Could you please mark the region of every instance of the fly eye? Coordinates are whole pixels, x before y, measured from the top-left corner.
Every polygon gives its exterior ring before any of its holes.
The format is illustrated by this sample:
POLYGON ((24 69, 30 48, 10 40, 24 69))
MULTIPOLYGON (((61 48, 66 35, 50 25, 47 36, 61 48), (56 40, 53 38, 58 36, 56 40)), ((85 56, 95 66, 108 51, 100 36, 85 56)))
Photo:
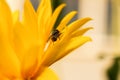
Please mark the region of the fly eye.
POLYGON ((54 43, 57 39, 56 37, 52 37, 51 39, 54 43))

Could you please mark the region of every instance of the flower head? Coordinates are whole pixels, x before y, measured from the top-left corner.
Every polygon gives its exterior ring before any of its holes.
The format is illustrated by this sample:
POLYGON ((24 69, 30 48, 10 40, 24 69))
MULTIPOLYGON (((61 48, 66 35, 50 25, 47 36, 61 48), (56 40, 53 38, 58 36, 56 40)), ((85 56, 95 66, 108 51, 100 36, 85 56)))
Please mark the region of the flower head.
POLYGON ((52 34, 53 27, 57 19, 57 18, 61 11, 65 6, 65 4, 61 4, 60 6, 56 8, 54 12, 52 12, 51 4, 50 0, 41 0, 41 2, 39 6, 37 11, 35 11, 29 0, 25 0, 22 21, 19 20, 19 11, 15 11, 13 14, 5 1, 6 0, 0 0, 0 45, 0 80, 56 80, 58 79, 54 73, 48 67, 71 52, 72 51, 85 43, 91 40, 89 37, 83 36, 84 33, 90 29, 92 28, 90 27, 81 29, 80 27, 90 20, 92 19, 89 17, 77 20, 69 24, 68 24, 71 19, 73 18, 77 11, 73 11, 69 13, 63 18, 58 26, 55 30, 59 31, 58 32, 54 34, 52 34), (53 36, 56 40, 52 40, 53 36))

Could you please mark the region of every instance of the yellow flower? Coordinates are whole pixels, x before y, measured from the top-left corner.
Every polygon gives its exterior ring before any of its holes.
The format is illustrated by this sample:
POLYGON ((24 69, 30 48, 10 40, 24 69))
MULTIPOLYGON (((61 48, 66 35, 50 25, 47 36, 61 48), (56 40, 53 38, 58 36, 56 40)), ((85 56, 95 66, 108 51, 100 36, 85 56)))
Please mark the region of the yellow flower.
POLYGON ((62 20, 58 26, 56 30, 60 31, 59 32, 59 36, 56 37, 55 35, 51 35, 52 30, 56 20, 61 11, 65 6, 65 4, 61 4, 53 13, 52 11, 51 4, 50 0, 41 0, 41 2, 39 6, 37 11, 34 10, 29 0, 25 0, 24 9, 23 14, 22 21, 19 20, 19 12, 17 11, 13 13, 11 13, 11 11, 5 0, 0 0, 0 50, 0 80, 58 80, 58 79, 55 73, 51 70, 49 68, 52 64, 65 56, 75 49, 87 42, 91 40, 89 37, 83 36, 84 33, 90 29, 91 29, 91 27, 80 29, 78 29, 92 18, 85 18, 78 20, 75 21, 70 24, 68 24, 71 19, 73 18, 77 11, 73 11, 67 14, 62 20), (56 41, 52 41, 51 39, 53 36, 57 39, 56 41))

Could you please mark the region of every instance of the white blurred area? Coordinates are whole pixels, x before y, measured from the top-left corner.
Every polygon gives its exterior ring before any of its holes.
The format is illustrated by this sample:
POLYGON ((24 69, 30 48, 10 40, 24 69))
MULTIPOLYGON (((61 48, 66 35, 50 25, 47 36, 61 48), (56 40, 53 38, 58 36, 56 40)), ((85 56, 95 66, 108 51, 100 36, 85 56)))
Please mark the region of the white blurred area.
POLYGON ((22 11, 24 2, 24 0, 6 0, 10 6, 11 10, 14 11, 20 9, 18 10, 22 11))
POLYGON ((22 17, 22 13, 23 9, 24 5, 23 7, 24 3, 24 0, 6 0, 10 7, 13 12, 17 10, 21 11, 19 12, 20 14, 20 20, 22 17))
MULTIPOLYGON (((108 80, 107 76, 106 75, 106 70, 110 67, 112 66, 113 62, 114 55, 114 51, 116 48, 114 36, 110 34, 111 35, 107 35, 107 29, 109 28, 107 20, 108 18, 108 0, 78 0, 78 9, 79 13, 78 17, 80 18, 87 17, 91 17, 93 20, 84 25, 84 27, 93 27, 94 29, 87 32, 85 35, 92 37, 93 42, 89 42, 84 45, 78 49, 74 51, 69 55, 67 56, 63 59, 52 66, 52 67, 57 73, 59 77, 60 75, 60 80, 108 80), (100 60, 97 58, 101 55, 104 55, 105 57, 104 59, 100 60)), ((73 0, 69 0, 71 1, 73 0)), ((120 80, 119 78, 118 80, 120 80)))
MULTIPOLYGON (((108 21, 107 23, 108 13, 107 11, 108 7, 108 0, 78 0, 77 1, 78 1, 78 17, 80 18, 87 17, 91 17, 93 20, 84 25, 84 27, 93 27, 94 29, 89 31, 84 35, 86 35, 91 37, 93 41, 85 44, 71 53, 71 54, 67 56, 61 60, 52 65, 51 67, 56 73, 60 78, 60 80, 108 80, 107 76, 106 75, 106 70, 113 64, 114 50, 116 50, 115 44, 114 43, 115 39, 113 38, 116 36, 110 35, 108 36, 106 33, 107 28, 108 30, 108 21), (106 57, 103 59, 98 59, 99 56, 104 53, 104 54, 106 57)), ((22 12, 23 2, 25 0, 7 0, 7 1, 10 5, 12 8, 12 10, 20 9, 22 12)), ((70 0, 68 1, 72 1, 72 0, 70 0)), ((76 0, 73 0, 75 2, 76 0)), ((120 48, 118 47, 117 47, 118 49, 120 48)), ((119 78, 118 80, 120 80, 119 78)))

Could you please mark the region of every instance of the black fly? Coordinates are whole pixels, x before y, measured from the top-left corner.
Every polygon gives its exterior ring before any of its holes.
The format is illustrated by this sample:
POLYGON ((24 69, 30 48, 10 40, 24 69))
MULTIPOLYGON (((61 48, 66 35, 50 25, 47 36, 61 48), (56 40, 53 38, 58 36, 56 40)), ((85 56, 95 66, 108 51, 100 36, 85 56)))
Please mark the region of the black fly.
POLYGON ((54 29, 51 35, 51 40, 54 42, 58 39, 61 34, 59 30, 55 29, 55 31, 54 29))

